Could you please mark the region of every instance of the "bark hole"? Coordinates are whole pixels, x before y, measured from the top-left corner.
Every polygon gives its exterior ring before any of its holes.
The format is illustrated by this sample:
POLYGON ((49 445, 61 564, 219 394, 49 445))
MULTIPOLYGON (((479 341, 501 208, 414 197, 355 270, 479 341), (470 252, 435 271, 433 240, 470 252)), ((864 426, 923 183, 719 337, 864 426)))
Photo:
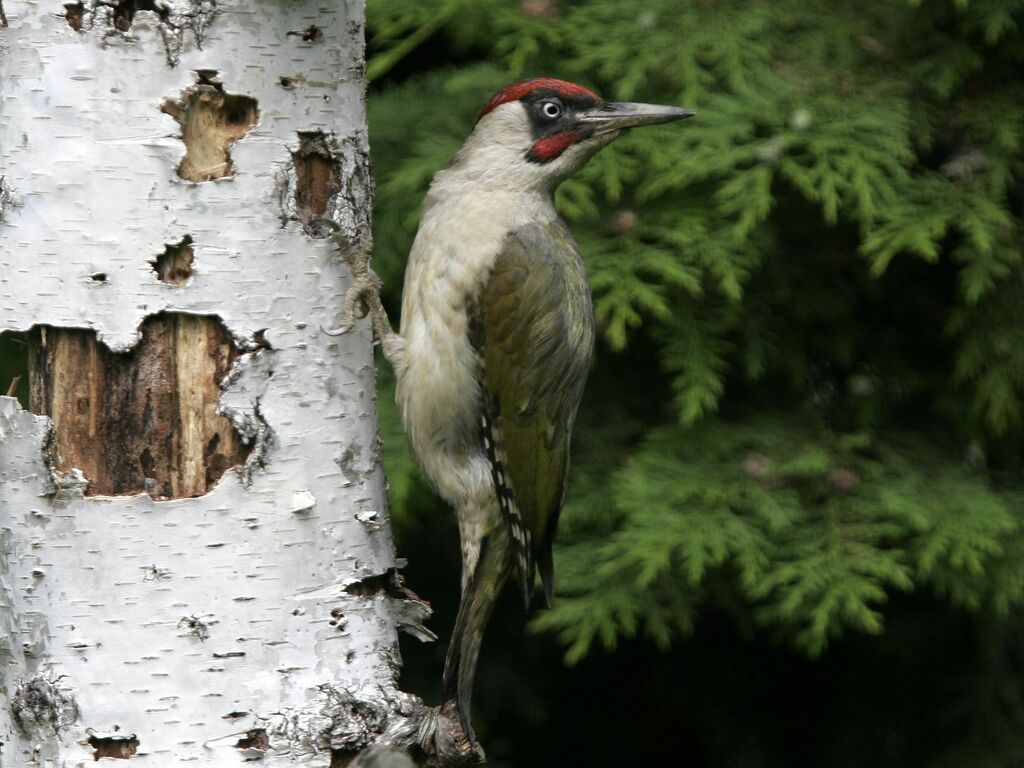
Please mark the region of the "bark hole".
POLYGON ((95 750, 94 757, 97 761, 105 757, 117 759, 128 759, 135 755, 140 744, 135 734, 122 735, 117 733, 109 734, 91 733, 88 738, 89 745, 95 750))
POLYGON ((127 31, 131 26, 137 11, 152 11, 158 16, 161 22, 166 23, 170 16, 170 10, 162 4, 147 0, 121 0, 113 4, 113 24, 119 31, 127 31))
POLYGON ((219 386, 239 352, 219 318, 161 312, 143 322, 139 344, 127 353, 114 353, 98 341, 94 331, 36 326, 28 335, 30 392, 29 403, 32 412, 50 417, 54 423, 53 462, 59 472, 80 468, 88 479, 87 495, 149 494, 155 498, 181 498, 207 494, 230 467, 243 464, 250 451, 227 418, 217 414, 220 396, 219 386))
POLYGON ((89 276, 89 279, 94 282, 100 283, 104 283, 107 281, 107 277, 106 273, 101 272, 97 272, 89 276))
POLYGON ((320 131, 298 132, 299 144, 297 149, 291 153, 295 175, 294 196, 295 210, 307 234, 312 237, 327 237, 332 229, 325 231, 321 224, 330 218, 332 204, 341 191, 341 165, 332 148, 333 137, 320 131))
POLYGON ((292 154, 297 180, 295 193, 296 203, 300 211, 311 216, 322 216, 327 212, 330 199, 340 190, 340 167, 328 144, 328 138, 322 131, 299 132, 299 148, 292 154))
POLYGON ((235 746, 238 749, 253 749, 261 751, 268 751, 270 748, 270 742, 266 730, 260 728, 247 731, 245 736, 239 739, 235 746))
POLYGON ((396 568, 389 568, 384 573, 367 576, 350 583, 344 589, 347 594, 360 597, 385 596, 400 599, 419 598, 404 585, 404 578, 396 568))
POLYGON ((197 83, 185 89, 177 100, 165 99, 160 109, 177 121, 181 127, 181 138, 186 147, 186 153, 178 168, 178 175, 184 179, 196 182, 208 181, 233 175, 233 167, 229 150, 232 144, 244 137, 258 121, 259 113, 257 101, 249 96, 226 93, 214 70, 197 70, 197 83))
POLYGON ((66 21, 71 28, 76 31, 81 31, 83 26, 83 19, 85 11, 84 3, 80 2, 68 3, 64 4, 65 14, 66 21))
POLYGON ((303 75, 287 76, 283 75, 279 77, 280 85, 287 90, 291 90, 301 85, 306 81, 303 75))
POLYGON ((192 266, 194 255, 192 236, 186 235, 178 244, 166 244, 164 253, 150 263, 159 280, 165 283, 180 286, 185 285, 194 273, 192 266))

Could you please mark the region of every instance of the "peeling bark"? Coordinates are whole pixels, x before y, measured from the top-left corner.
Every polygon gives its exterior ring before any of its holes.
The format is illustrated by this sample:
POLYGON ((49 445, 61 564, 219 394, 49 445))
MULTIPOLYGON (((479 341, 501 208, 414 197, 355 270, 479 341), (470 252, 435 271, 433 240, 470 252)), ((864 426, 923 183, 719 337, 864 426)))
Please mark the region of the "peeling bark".
POLYGON ((190 33, 191 41, 197 48, 201 48, 206 29, 213 21, 220 9, 217 0, 80 0, 63 4, 64 17, 68 26, 76 32, 96 32, 101 45, 120 43, 132 44, 139 39, 133 29, 137 21, 155 21, 163 43, 167 66, 176 66, 186 46, 186 33, 190 33))
POLYGON ((400 583, 377 451, 372 348, 368 322, 337 339, 319 332, 336 322, 352 276, 318 226, 359 239, 368 233, 371 195, 363 99, 362 21, 360 4, 265 0, 87 0, 65 3, 7 3, 9 25, 0 34, 0 330, 29 336, 33 413, 0 396, 0 762, 3 768, 65 768, 113 757, 140 766, 205 765, 326 766, 381 743, 431 752, 446 720, 397 687, 400 629, 426 639, 428 607, 400 583))
MULTIPOLYGON (((8 208, 12 207, 16 204, 16 200, 13 189, 8 185, 5 176, 0 175, 0 224, 5 219, 8 208)), ((0 6, 0 13, 2 13, 2 6, 0 6)))

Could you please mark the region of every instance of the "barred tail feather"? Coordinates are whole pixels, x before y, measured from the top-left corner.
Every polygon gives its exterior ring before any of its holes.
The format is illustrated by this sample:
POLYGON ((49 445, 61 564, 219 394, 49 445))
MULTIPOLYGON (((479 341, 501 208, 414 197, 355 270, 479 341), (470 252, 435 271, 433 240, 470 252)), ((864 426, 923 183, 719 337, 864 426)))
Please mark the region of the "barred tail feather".
POLYGON ((494 606, 510 570, 509 536, 503 526, 496 526, 492 532, 484 538, 476 567, 463 592, 459 610, 446 658, 443 681, 443 703, 454 701, 464 729, 471 741, 475 743, 476 739, 471 723, 471 700, 476 667, 482 638, 494 606))
MULTIPOLYGON (((519 587, 523 596, 524 606, 528 611, 533 591, 534 573, 535 569, 531 531, 526 525, 516 500, 515 494, 507 468, 507 461, 504 450, 500 416, 493 416, 485 409, 481 421, 483 443, 490 466, 500 511, 510 536, 509 544, 518 575, 519 587)), ((497 402, 491 404, 490 412, 497 414, 497 402)))

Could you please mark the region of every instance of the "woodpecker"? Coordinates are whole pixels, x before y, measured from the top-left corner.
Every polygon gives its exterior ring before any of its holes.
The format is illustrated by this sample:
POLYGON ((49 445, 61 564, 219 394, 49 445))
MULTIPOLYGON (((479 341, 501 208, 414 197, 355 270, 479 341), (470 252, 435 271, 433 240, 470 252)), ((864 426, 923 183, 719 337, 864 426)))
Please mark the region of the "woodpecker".
POLYGON ((553 588, 552 544, 566 489, 571 431, 591 359, 595 333, 591 296, 585 269, 573 236, 556 212, 552 196, 557 185, 628 128, 678 120, 694 115, 690 109, 604 100, 589 89, 557 79, 541 78, 514 83, 497 92, 484 106, 471 133, 448 167, 434 175, 405 273, 400 333, 392 333, 363 262, 356 293, 370 305, 376 332, 397 376, 397 401, 411 447, 428 479, 458 515, 463 561, 461 603, 444 669, 443 702, 454 706, 470 743, 476 743, 469 716, 472 684, 483 632, 504 582, 513 573, 528 607, 537 569, 549 605, 553 588))

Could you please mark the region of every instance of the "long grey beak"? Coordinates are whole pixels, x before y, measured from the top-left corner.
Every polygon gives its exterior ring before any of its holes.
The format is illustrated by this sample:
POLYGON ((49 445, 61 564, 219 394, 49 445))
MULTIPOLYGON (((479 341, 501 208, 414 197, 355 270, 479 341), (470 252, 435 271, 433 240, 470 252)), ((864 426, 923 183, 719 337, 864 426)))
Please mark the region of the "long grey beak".
POLYGON ((583 124, 593 126, 595 134, 635 127, 675 121, 691 117, 697 114, 692 110, 684 108, 641 103, 619 102, 607 102, 598 107, 577 115, 583 124))

